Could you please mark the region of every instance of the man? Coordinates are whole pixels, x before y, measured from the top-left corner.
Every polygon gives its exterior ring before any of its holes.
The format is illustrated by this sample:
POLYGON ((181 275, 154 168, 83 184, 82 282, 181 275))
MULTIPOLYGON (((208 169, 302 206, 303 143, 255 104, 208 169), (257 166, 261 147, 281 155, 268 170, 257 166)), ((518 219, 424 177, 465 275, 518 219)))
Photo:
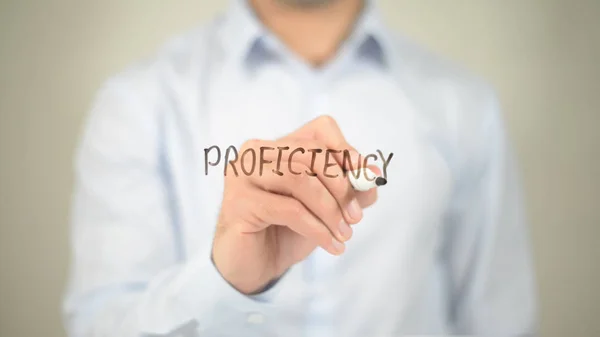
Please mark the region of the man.
POLYGON ((536 332, 536 305, 533 274, 519 185, 496 97, 484 83, 389 32, 381 22, 372 3, 355 0, 240 0, 223 16, 170 42, 153 59, 136 65, 108 81, 95 101, 78 154, 76 189, 73 210, 73 267, 64 309, 70 336, 398 336, 407 334, 507 336, 528 335, 536 332), (388 180, 388 185, 362 192, 352 189, 345 170, 363 163, 388 180), (248 165, 260 163, 252 175, 248 165), (322 173, 327 164, 331 178, 322 173), (304 149, 292 157, 291 149, 304 149))

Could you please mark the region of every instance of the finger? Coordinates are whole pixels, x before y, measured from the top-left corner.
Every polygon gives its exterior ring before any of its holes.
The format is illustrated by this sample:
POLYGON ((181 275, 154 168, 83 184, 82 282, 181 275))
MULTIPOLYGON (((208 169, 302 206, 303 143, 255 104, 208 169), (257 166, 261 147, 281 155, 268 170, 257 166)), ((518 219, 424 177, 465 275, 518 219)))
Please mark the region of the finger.
MULTIPOLYGON (((316 153, 327 147, 318 140, 285 137, 279 141, 252 140, 245 143, 240 152, 240 165, 252 168, 253 176, 274 174, 284 175, 289 174, 299 174, 306 175, 315 173, 337 201, 347 223, 355 224, 362 220, 363 214, 362 210, 377 201, 377 190, 373 189, 363 192, 354 191, 346 176, 354 171, 344 172, 344 168, 331 159, 334 153, 316 153), (299 162, 310 167, 310 170, 299 170, 293 169, 292 162, 299 162), (245 155, 245 151, 249 149, 254 152, 250 155, 245 155)), ((344 158, 347 167, 360 167, 368 162, 359 155, 359 161, 355 164, 349 163, 347 154, 344 158)), ((375 166, 369 166, 377 175, 381 174, 380 170, 375 166)))
POLYGON ((316 140, 324 144, 327 149, 340 150, 340 153, 336 153, 334 156, 339 165, 347 170, 360 169, 361 160, 359 152, 352 146, 348 143, 334 118, 330 116, 325 115, 316 118, 309 122, 290 134, 287 138, 311 139, 316 140))
MULTIPOLYGON (((287 196, 295 198, 299 201, 325 224, 330 231, 338 240, 343 242, 348 240, 352 236, 352 231, 343 215, 339 206, 338 202, 323 183, 317 177, 313 177, 305 174, 295 175, 289 174, 281 176, 273 174, 266 174, 268 175, 250 177, 250 182, 265 191, 287 196)), ((292 164, 294 171, 305 171, 309 168, 302 164, 294 162, 292 164)))
MULTIPOLYGON (((363 213, 356 195, 356 192, 349 183, 347 176, 348 172, 344 171, 342 167, 336 161, 333 156, 335 152, 326 148, 323 144, 318 141, 310 140, 304 140, 300 141, 291 139, 284 144, 295 144, 292 146, 307 147, 308 149, 306 155, 295 155, 287 157, 288 163, 288 170, 292 175, 301 172, 310 177, 317 177, 335 199, 343 213, 346 223, 355 224, 362 220, 363 213), (311 169, 300 171, 293 169, 295 163, 301 163, 311 169), (325 149, 323 154, 321 149, 325 149)), ((366 192, 370 195, 374 192, 366 192)))
MULTIPOLYGON (((302 175, 311 178, 317 177, 337 202, 343 213, 346 223, 358 223, 362 218, 362 210, 356 197, 356 193, 348 181, 347 174, 333 157, 332 151, 326 149, 324 144, 316 140, 298 139, 289 138, 281 141, 256 141, 248 144, 247 148, 259 153, 261 164, 253 176, 260 175, 298 176, 302 175), (297 168, 294 163, 299 163, 306 166, 302 168, 297 168)), ((241 156, 241 165, 256 166, 256 159, 252 156, 245 156, 243 150, 241 156)))
POLYGON ((299 201, 291 197, 258 190, 256 190, 254 208, 253 212, 262 223, 276 225, 284 226, 304 237, 314 242, 333 255, 340 255, 345 249, 345 245, 334 237, 326 226, 309 210, 299 201))
MULTIPOLYGON (((288 169, 287 165, 291 161, 296 161, 301 162, 310 167, 315 171, 324 169, 324 159, 327 154, 328 147, 323 142, 313 139, 293 138, 287 137, 276 141, 264 140, 249 140, 242 146, 238 154, 238 158, 245 161, 245 165, 250 166, 249 160, 254 160, 254 166, 260 165, 260 160, 264 160, 264 164, 273 164, 276 171, 284 171, 288 169), (315 161, 312 161, 313 157, 315 161)), ((330 149, 329 154, 330 159, 329 163, 334 163, 341 164, 337 161, 336 156, 344 156, 341 150, 330 149)), ((351 163, 356 166, 355 162, 351 163)))
MULTIPOLYGON (((273 172, 281 175, 282 171, 286 169, 286 164, 292 161, 298 161, 304 163, 313 169, 321 169, 325 168, 325 161, 326 157, 333 157, 326 164, 333 164, 337 163, 343 171, 353 171, 362 168, 367 162, 368 156, 364 157, 352 148, 351 150, 345 149, 340 150, 332 147, 319 139, 295 138, 291 135, 276 141, 262 140, 248 140, 241 148, 238 155, 239 160, 246 166, 253 168, 259 165, 259 175, 264 172, 264 165, 268 164, 272 164, 276 165, 273 172)), ((335 170, 335 166, 328 170, 335 170)))
MULTIPOLYGON (((363 157, 355 148, 348 143, 334 118, 327 116, 321 116, 306 124, 296 131, 289 135, 290 138, 311 139, 324 143, 327 148, 341 151, 333 155, 344 172, 344 177, 366 166, 367 157, 363 157)), ((362 208, 368 207, 377 200, 377 190, 372 190, 363 192, 346 192, 347 196, 353 195, 347 203, 341 202, 341 207, 346 207, 346 213, 351 223, 356 223, 362 219, 362 208)), ((348 181, 345 185, 349 185, 348 181)), ((336 192, 332 192, 336 196, 336 192)))
MULTIPOLYGON (((326 153, 319 156, 314 156, 310 160, 310 165, 315 163, 315 167, 323 168, 321 171, 313 173, 321 182, 337 202, 342 212, 347 223, 355 224, 361 220, 363 216, 361 207, 357 199, 357 191, 354 190, 348 180, 347 174, 335 160, 331 152, 327 149, 326 153)), ((306 157, 298 157, 292 164, 298 162, 307 165, 308 161, 306 157)))

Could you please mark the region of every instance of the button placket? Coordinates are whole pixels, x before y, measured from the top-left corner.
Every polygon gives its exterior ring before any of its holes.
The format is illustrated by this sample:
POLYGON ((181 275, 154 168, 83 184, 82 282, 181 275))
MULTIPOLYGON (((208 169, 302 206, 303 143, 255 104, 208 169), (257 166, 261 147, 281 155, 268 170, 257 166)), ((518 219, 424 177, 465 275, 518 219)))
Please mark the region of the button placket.
MULTIPOLYGON (((327 336, 331 335, 331 328, 329 324, 331 320, 330 312, 331 304, 327 297, 325 284, 331 276, 331 265, 334 261, 334 257, 324 250, 317 248, 312 257, 313 295, 314 293, 313 303, 311 304, 312 320, 318 322, 317 326, 310 330, 310 334, 316 336, 327 336)), ((334 115, 329 111, 327 91, 328 79, 328 73, 313 75, 309 84, 310 86, 310 114, 315 118, 325 115, 334 115)))
POLYGON ((254 325, 260 325, 264 323, 265 319, 264 314, 255 312, 248 314, 246 319, 247 323, 254 325))

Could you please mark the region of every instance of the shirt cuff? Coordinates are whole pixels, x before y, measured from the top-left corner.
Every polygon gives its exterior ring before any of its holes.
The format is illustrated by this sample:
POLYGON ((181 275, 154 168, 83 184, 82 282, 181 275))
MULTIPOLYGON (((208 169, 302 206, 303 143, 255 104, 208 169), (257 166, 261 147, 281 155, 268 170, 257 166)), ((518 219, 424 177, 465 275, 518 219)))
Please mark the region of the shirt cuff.
POLYGON ((283 277, 284 277, 287 272, 278 278, 270 282, 264 289, 264 290, 259 293, 248 296, 258 302, 263 302, 267 303, 272 302, 278 293, 280 288, 278 285, 283 277))

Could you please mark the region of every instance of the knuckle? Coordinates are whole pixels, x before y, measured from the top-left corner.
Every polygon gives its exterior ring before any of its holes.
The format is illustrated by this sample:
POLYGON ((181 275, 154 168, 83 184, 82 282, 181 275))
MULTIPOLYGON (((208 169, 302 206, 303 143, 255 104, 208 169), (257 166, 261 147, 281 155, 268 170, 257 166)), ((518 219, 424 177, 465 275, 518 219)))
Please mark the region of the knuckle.
POLYGON ((255 205, 254 206, 257 211, 256 213, 261 221, 263 222, 267 222, 277 217, 277 208, 272 205, 269 203, 267 203, 262 200, 257 200, 255 205))
POLYGON ((317 140, 311 140, 310 142, 311 148, 316 149, 318 149, 324 152, 325 150, 326 152, 327 147, 324 142, 317 140))
POLYGON ((312 139, 295 139, 292 144, 294 148, 303 148, 306 152, 306 150, 315 149, 319 149, 321 144, 317 141, 312 139))
MULTIPOLYGON (((343 217, 343 215, 339 212, 333 212, 329 211, 323 218, 324 225, 328 228, 327 229, 326 234, 331 235, 331 233, 334 233, 338 231, 338 226, 340 221, 343 217)), ((335 205, 336 209, 339 206, 335 205)))
POLYGON ((310 181, 308 181, 307 176, 305 172, 301 172, 303 173, 298 175, 293 175, 290 177, 293 185, 294 185, 294 189, 298 190, 301 189, 310 188, 310 181))
POLYGON ((339 205, 335 198, 325 189, 321 189, 318 193, 319 194, 317 198, 319 207, 321 208, 319 213, 323 215, 324 220, 329 224, 337 217, 339 213, 339 205))
POLYGON ((347 174, 349 173, 344 174, 341 170, 335 172, 332 170, 331 174, 337 174, 336 178, 328 178, 329 180, 330 188, 331 192, 338 201, 344 201, 353 195, 353 190, 351 185, 348 181, 347 174))
POLYGON ((306 178, 306 171, 308 168, 304 165, 300 163, 292 162, 290 165, 293 171, 301 174, 291 174, 289 175, 290 183, 297 184, 301 184, 305 182, 306 178))
POLYGON ((323 115, 319 117, 319 122, 323 125, 333 127, 337 127, 337 123, 335 119, 330 115, 323 115))
MULTIPOLYGON (((325 205, 329 205, 332 200, 331 194, 323 183, 318 177, 314 177, 306 176, 304 183, 305 184, 304 188, 310 192, 314 197, 325 205)), ((319 174, 321 173, 316 173, 319 174)))
POLYGON ((324 226, 319 226, 314 230, 314 234, 313 234, 320 244, 324 246, 328 246, 331 241, 332 236, 329 230, 324 226))
POLYGON ((306 228, 305 230, 310 236, 315 237, 321 237, 325 235, 329 235, 329 232, 327 228, 321 224, 320 220, 313 215, 312 213, 308 212, 303 212, 298 218, 306 228))
POLYGON ((346 150, 352 150, 352 147, 343 139, 337 139, 334 145, 334 149, 340 151, 340 155, 343 155, 343 151, 346 150))
POLYGON ((259 147, 260 147, 261 140, 257 139, 250 139, 245 142, 244 143, 241 148, 242 148, 242 151, 248 149, 255 149, 259 147))
POLYGON ((300 202, 294 199, 292 199, 292 201, 287 204, 285 208, 285 212, 287 216, 295 218, 304 218, 306 215, 306 211, 305 213, 304 207, 300 202))

